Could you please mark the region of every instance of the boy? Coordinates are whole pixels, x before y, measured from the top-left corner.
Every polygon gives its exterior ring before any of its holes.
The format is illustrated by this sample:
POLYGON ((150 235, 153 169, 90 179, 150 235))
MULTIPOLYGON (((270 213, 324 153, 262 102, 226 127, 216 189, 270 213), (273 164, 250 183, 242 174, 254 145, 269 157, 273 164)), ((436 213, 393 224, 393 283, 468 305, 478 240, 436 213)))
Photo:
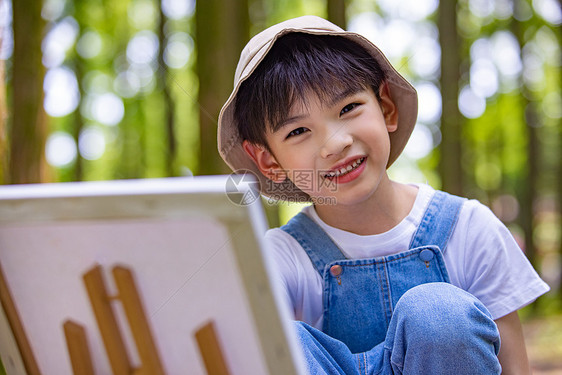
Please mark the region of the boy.
POLYGON ((529 374, 529 367, 517 310, 547 291, 549 287, 538 277, 503 224, 484 205, 437 191, 426 185, 400 184, 389 179, 386 171, 402 151, 417 119, 417 94, 411 85, 390 65, 382 53, 368 40, 317 17, 305 16, 273 26, 253 38, 243 51, 236 72, 235 87, 219 118, 219 152, 233 170, 250 169, 260 178, 262 193, 278 199, 314 202, 281 228, 272 229, 266 234, 289 304, 295 316, 297 330, 310 373, 371 374, 496 374, 529 374))

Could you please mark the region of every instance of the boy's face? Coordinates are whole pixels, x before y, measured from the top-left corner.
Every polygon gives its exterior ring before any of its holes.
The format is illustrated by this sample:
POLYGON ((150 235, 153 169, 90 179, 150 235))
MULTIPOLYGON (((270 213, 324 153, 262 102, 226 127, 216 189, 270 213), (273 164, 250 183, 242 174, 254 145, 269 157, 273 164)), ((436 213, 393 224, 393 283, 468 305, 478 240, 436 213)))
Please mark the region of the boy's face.
POLYGON ((268 131, 266 137, 270 151, 245 143, 244 147, 264 174, 274 183, 288 178, 300 189, 311 196, 312 200, 320 202, 322 198, 335 197, 338 204, 353 204, 366 199, 377 190, 382 179, 386 178, 386 168, 390 151, 389 132, 396 130, 398 114, 389 94, 387 85, 383 84, 380 91, 381 101, 379 102, 371 89, 367 89, 353 93, 343 93, 330 103, 321 102, 315 94, 308 94, 306 103, 297 103, 291 108, 285 122, 275 131, 268 131))

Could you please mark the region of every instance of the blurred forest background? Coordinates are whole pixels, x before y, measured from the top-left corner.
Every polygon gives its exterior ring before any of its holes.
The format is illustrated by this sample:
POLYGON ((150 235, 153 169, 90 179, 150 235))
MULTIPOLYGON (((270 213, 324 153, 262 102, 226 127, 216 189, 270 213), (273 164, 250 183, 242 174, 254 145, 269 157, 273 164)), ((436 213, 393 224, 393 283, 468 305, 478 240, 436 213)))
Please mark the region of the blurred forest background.
MULTIPOLYGON (((399 161, 390 170, 391 176, 400 181, 427 182, 436 188, 478 199, 489 206, 509 228, 552 291, 522 312, 530 338, 541 347, 529 348, 537 370, 562 367, 544 356, 552 351, 562 363, 562 277, 562 76, 559 69, 562 64, 562 0, 198 0, 0 0, 0 182, 7 184, 140 178, 230 173, 216 152, 217 114, 231 91, 235 66, 243 46, 251 36, 270 25, 289 18, 309 14, 324 17, 349 30, 364 34, 380 47, 397 69, 413 83, 419 94, 419 120, 411 140, 399 161), (546 328, 539 324, 546 319, 546 328)), ((283 224, 295 209, 282 204, 267 208, 271 225, 283 224)))

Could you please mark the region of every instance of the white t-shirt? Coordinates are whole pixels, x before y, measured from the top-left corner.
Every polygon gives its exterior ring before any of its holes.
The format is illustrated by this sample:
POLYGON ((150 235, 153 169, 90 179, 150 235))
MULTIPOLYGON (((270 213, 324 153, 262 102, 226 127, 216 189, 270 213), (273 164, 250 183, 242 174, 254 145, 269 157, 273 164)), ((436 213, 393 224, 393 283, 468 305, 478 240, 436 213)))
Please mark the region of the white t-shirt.
MULTIPOLYGON (((517 244, 509 231, 488 208, 474 199, 465 202, 461 210, 458 221, 449 241, 444 255, 444 259, 451 283, 469 292, 483 302, 495 320, 530 303, 549 290, 548 285, 541 280, 517 244)), ((322 325, 322 304, 323 280, 298 242, 291 235, 278 228, 268 230, 265 239, 273 261, 281 288, 295 318, 320 329, 322 325)), ((328 225, 319 218, 313 206, 304 207, 303 212, 315 221, 334 241, 348 258, 353 259, 380 257, 406 251, 426 209, 435 191, 431 186, 421 184, 411 212, 396 226, 385 233, 373 235, 357 235, 328 225)))

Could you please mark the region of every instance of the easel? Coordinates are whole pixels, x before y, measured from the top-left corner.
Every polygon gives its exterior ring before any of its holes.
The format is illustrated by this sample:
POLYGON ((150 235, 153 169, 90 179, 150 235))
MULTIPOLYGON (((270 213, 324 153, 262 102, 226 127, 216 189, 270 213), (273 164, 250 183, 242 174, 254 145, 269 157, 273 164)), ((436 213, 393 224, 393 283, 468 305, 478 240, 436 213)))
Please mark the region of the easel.
MULTIPOLYGON (((97 265, 84 274, 83 278, 112 371, 113 375, 162 375, 166 373, 159 356, 141 300, 135 284, 132 271, 126 267, 116 266, 111 270, 118 290, 118 295, 109 296, 104 280, 101 266, 97 265), (112 306, 113 301, 120 301, 125 312, 136 346, 141 364, 138 368, 131 364, 112 306)), ((0 265, 0 301, 5 312, 19 349, 26 372, 30 375, 40 375, 41 371, 38 366, 0 265)), ((68 350, 74 375, 95 375, 93 363, 88 346, 86 330, 82 324, 67 319, 63 325, 68 350)), ((230 375, 222 353, 213 322, 210 321, 194 333, 208 375, 230 375)))
POLYGON ((28 375, 39 375, 41 374, 34 355, 22 324, 11 293, 8 287, 4 273, 0 263, 0 302, 6 314, 6 317, 13 333, 15 340, 20 352, 24 367, 28 375))

